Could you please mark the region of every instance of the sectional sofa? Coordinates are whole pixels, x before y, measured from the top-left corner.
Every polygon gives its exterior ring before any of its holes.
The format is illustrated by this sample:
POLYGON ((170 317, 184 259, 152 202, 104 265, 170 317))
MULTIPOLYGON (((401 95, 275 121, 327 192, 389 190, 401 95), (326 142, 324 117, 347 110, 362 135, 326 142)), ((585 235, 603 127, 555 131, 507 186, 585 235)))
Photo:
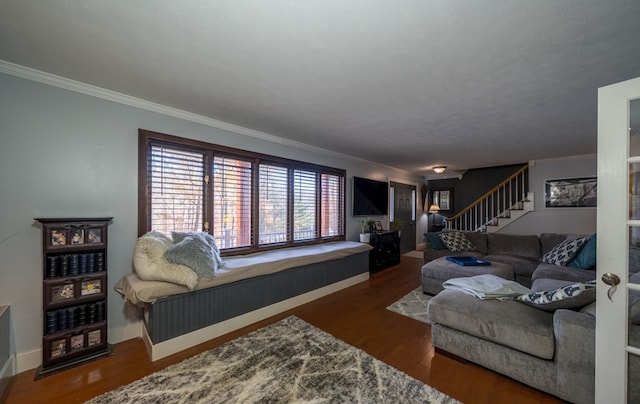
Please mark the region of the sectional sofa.
MULTIPOLYGON (((473 250, 465 249, 458 251, 449 249, 439 236, 443 233, 425 233, 426 248, 424 252, 425 263, 441 257, 450 256, 474 256, 485 260, 499 262, 510 265, 514 271, 516 281, 521 284, 530 287, 535 279, 542 278, 560 279, 571 281, 582 282, 595 279, 595 247, 595 239, 588 246, 592 255, 577 263, 571 262, 565 266, 541 262, 542 257, 563 241, 575 239, 586 236, 551 233, 544 233, 540 235, 515 235, 496 233, 464 232, 465 237, 473 247, 473 250)), ((431 279, 423 273, 423 285, 432 285, 432 289, 442 290, 442 279, 431 279)), ((582 251, 583 255, 588 251, 582 251)))
MULTIPOLYGON (((595 288, 586 289, 578 296, 544 304, 525 303, 517 300, 482 300, 457 290, 443 289, 440 284, 438 292, 431 300, 427 309, 432 325, 432 341, 437 350, 444 351, 502 374, 528 385, 573 403, 593 403, 595 379, 595 288)), ((595 245, 590 245, 593 251, 581 251, 583 256, 591 254, 589 259, 569 265, 580 253, 562 265, 541 262, 544 257, 562 243, 580 236, 563 234, 543 234, 539 236, 525 236, 501 234, 465 233, 465 236, 474 247, 474 251, 451 251, 435 240, 433 235, 424 235, 429 245, 425 253, 426 263, 441 256, 458 255, 472 255, 491 261, 507 263, 513 267, 518 282, 540 293, 559 290, 563 287, 595 279, 595 245)), ((629 402, 640 402, 640 366, 640 361, 632 356, 629 361, 629 376, 633 379, 629 389, 629 402)), ((640 327, 630 322, 629 330, 631 343, 640 347, 640 327)), ((630 296, 631 313, 640 313, 640 296, 630 296)), ((432 286, 443 280, 423 276, 423 280, 432 286)))

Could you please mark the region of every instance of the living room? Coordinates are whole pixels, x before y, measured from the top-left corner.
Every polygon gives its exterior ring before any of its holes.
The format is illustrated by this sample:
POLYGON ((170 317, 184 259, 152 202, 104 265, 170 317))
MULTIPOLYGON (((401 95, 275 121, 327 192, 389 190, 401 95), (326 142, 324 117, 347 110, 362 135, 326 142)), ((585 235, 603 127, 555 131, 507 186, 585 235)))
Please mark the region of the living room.
MULTIPOLYGON (((374 152, 380 159, 343 153, 300 140, 286 138, 276 131, 267 130, 271 117, 265 117, 265 124, 257 129, 248 124, 236 124, 191 111, 182 104, 163 103, 162 99, 128 95, 126 87, 101 85, 88 79, 89 71, 75 75, 44 63, 21 58, 16 47, 9 46, 10 38, 20 37, 23 32, 14 28, 15 21, 3 25, 0 46, 0 93, 2 146, 0 153, 3 200, 0 218, 2 225, 0 252, 3 264, 0 304, 10 304, 17 372, 32 371, 42 361, 42 279, 41 230, 33 219, 37 217, 73 217, 114 216, 109 232, 109 343, 117 344, 140 336, 140 322, 134 309, 127 305, 112 288, 119 279, 132 272, 132 256, 138 233, 138 130, 142 128, 196 140, 344 169, 347 173, 347 202, 351 196, 349 179, 355 176, 412 184, 419 188, 431 174, 430 169, 410 170, 403 166, 390 164, 381 155, 396 154, 391 144, 374 152)), ((598 84, 588 89, 587 111, 593 113, 586 122, 564 121, 564 125, 580 124, 578 132, 588 127, 580 142, 571 138, 570 152, 549 155, 515 156, 517 160, 503 161, 501 145, 479 137, 467 153, 478 152, 488 144, 482 158, 496 157, 475 167, 486 167, 523 162, 531 162, 530 180, 538 208, 509 230, 515 234, 537 234, 544 232, 590 234, 596 231, 595 209, 578 209, 567 212, 543 209, 544 179, 590 177, 596 175, 596 106, 598 86, 612 83, 612 77, 594 79, 598 84)), ((427 148, 422 151, 425 166, 448 165, 448 173, 474 168, 458 161, 473 158, 468 155, 460 157, 438 146, 437 154, 427 148)), ((93 58, 99 62, 118 59, 117 50, 97 47, 91 56, 72 52, 64 57, 93 58)), ((358 240, 361 219, 346 213, 345 239, 358 240)), ((419 247, 430 217, 418 205, 416 233, 419 247)), ((176 74, 167 80, 167 92, 181 92, 182 78, 176 74)), ((630 60, 619 80, 631 78, 630 72, 640 72, 637 60, 630 60)), ((543 121, 551 117, 538 115, 540 104, 529 105, 532 117, 526 122, 543 121)), ((50 54, 43 51, 33 52, 44 60, 55 61, 64 49, 57 49, 50 54)), ((43 27, 53 29, 65 19, 50 21, 37 12, 43 27)), ((462 135, 451 140, 459 149, 474 138, 462 135)), ((383 131, 401 127, 402 116, 386 123, 383 131)), ((33 10, 29 8, 0 14, 26 17, 33 10)), ((309 112, 318 107, 309 100, 294 99, 293 103, 309 105, 309 112)), ((548 100, 554 108, 567 99, 551 101, 542 96, 537 102, 548 100)), ((380 277, 394 284, 390 272, 386 272, 380 277)), ((365 123, 368 130, 376 125, 376 118, 365 123)), ((433 184, 446 177, 433 176, 428 180, 433 184)), ((31 39, 25 34, 23 47, 28 48, 31 39)), ((460 89, 450 88, 462 99, 464 94, 460 89)), ((626 40, 627 47, 637 46, 637 41, 626 40)), ((459 131, 473 131, 479 129, 474 125, 459 131)), ((140 77, 128 70, 123 76, 140 77)), ((358 143, 363 149, 369 147, 361 139, 358 143)), ((387 227, 390 218, 380 217, 387 227)), ((388 99, 380 102, 386 105, 394 103, 388 99)), ((524 128, 515 127, 510 130, 515 133, 524 128)), ((395 294, 399 297, 406 290, 399 290, 395 294)), ((542 134, 544 126, 534 128, 542 134)), ((269 93, 275 99, 278 93, 269 93)))

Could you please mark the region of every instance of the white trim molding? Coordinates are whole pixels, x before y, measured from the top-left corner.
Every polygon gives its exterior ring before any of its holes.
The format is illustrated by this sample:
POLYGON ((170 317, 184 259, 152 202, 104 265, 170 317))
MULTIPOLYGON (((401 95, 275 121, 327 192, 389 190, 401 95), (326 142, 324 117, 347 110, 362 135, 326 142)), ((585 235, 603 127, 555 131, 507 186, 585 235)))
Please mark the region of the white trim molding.
POLYGON ((244 135, 324 155, 342 158, 354 161, 378 164, 364 159, 284 138, 267 133, 228 123, 201 115, 178 109, 110 90, 59 76, 16 64, 0 59, 0 72, 17 77, 68 90, 106 100, 152 112, 212 127, 230 132, 244 135))

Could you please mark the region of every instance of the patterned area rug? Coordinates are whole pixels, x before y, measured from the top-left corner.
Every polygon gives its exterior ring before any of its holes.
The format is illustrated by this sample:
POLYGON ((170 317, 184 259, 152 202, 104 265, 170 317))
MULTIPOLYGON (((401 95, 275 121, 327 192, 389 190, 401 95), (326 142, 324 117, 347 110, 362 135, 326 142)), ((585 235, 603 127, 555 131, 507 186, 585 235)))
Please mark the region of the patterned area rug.
POLYGON ((387 307, 387 309, 409 317, 429 324, 430 322, 427 313, 427 307, 429 300, 433 297, 430 295, 424 294, 422 290, 422 285, 394 303, 387 307))
POLYGON ((372 357, 363 351, 349 345, 295 317, 291 316, 276 323, 224 344, 89 401, 93 404, 102 403, 251 403, 255 402, 288 403, 322 403, 326 402, 373 403, 383 402, 394 403, 457 403, 457 401, 372 357))

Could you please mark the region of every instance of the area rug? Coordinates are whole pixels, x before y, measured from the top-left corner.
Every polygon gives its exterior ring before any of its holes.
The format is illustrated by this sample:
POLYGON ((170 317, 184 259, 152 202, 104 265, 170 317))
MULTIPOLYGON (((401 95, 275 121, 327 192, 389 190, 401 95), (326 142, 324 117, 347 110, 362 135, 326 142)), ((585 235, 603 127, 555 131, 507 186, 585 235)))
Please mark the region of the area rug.
POLYGON ((229 342, 91 400, 91 404, 106 403, 299 403, 347 402, 352 403, 457 403, 457 401, 433 388, 414 379, 392 367, 316 328, 296 317, 292 316, 276 323, 229 342))
POLYGON ((406 257, 419 258, 424 258, 424 252, 415 250, 413 250, 402 255, 406 257))
POLYGON ((427 307, 429 300, 433 297, 430 295, 424 294, 421 286, 387 307, 387 309, 420 321, 430 324, 427 312, 427 307))

